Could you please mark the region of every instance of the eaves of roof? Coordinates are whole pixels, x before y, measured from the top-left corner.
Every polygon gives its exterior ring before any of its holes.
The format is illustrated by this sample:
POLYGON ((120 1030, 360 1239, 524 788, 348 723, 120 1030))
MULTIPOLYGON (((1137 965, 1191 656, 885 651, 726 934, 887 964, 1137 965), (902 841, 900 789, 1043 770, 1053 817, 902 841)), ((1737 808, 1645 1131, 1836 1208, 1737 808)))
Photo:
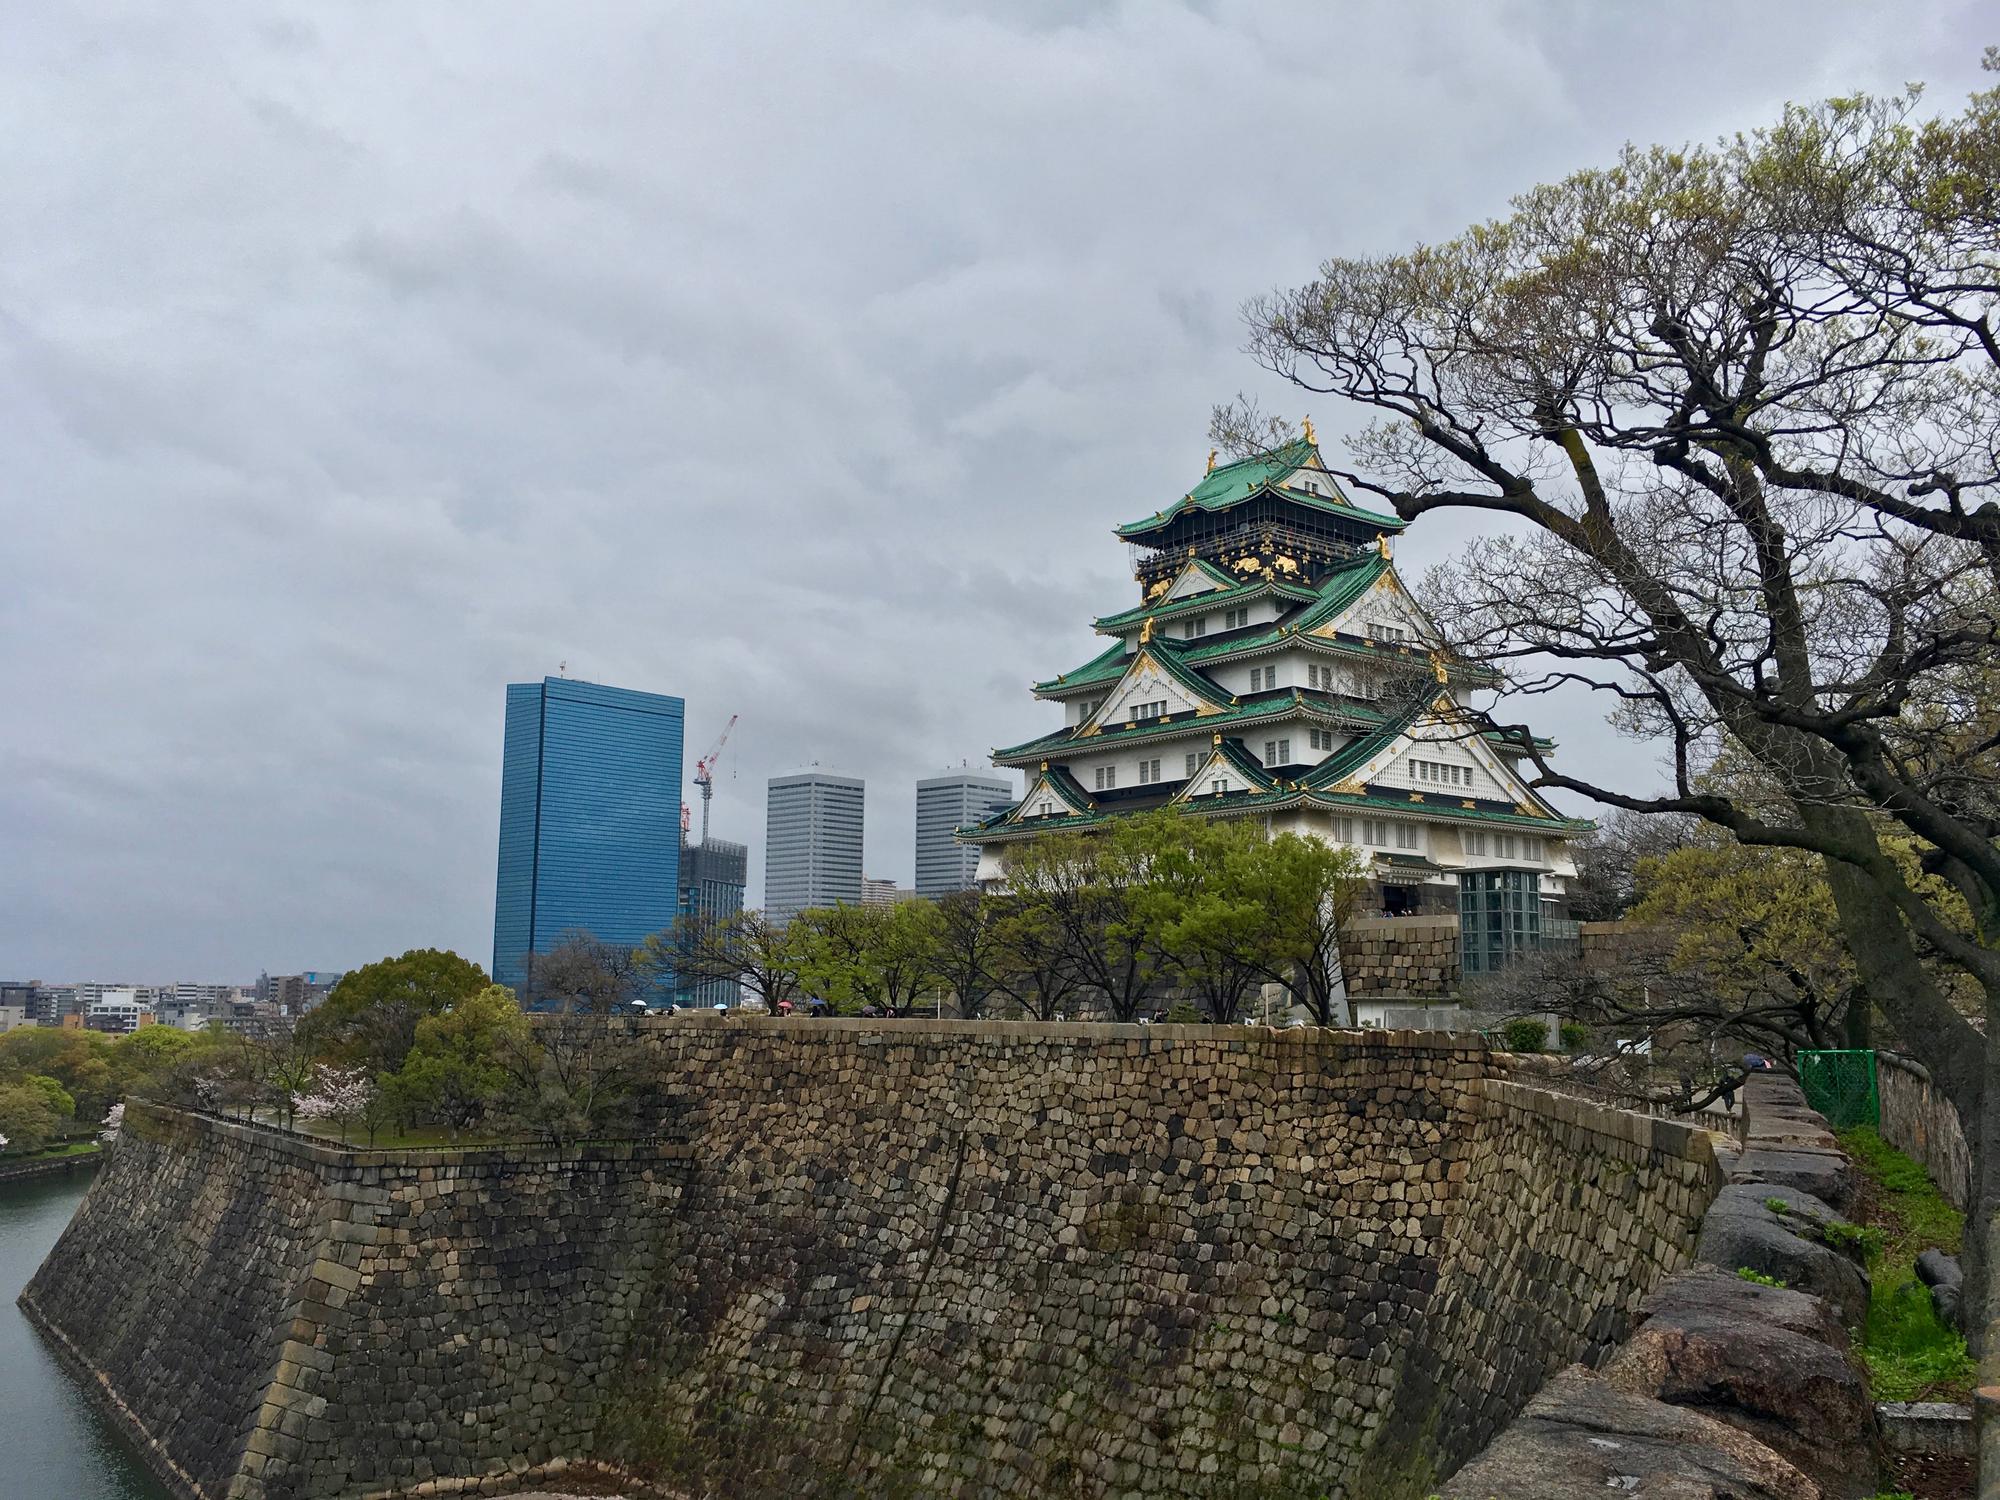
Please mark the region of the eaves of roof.
POLYGON ((1104 651, 1081 666, 1049 680, 1035 684, 1032 691, 1038 695, 1059 694, 1106 681, 1114 681, 1122 675, 1127 657, 1126 645, 1122 640, 1114 642, 1104 651))
POLYGON ((1080 753, 1151 738, 1184 735, 1190 732, 1246 727, 1256 723, 1286 718, 1302 710, 1312 720, 1350 730, 1367 729, 1382 722, 1382 714, 1358 703, 1335 706, 1295 689, 1288 689, 1273 697, 1263 697, 1205 716, 1190 713, 1132 722, 1130 727, 1106 728, 1091 736, 1078 736, 1073 725, 1018 745, 993 751, 991 757, 996 764, 1014 764, 1064 753, 1080 753))
POLYGON ((1389 531, 1400 531, 1407 525, 1402 519, 1360 509, 1342 495, 1337 499, 1284 487, 1277 482, 1301 467, 1317 463, 1319 456, 1316 443, 1303 439, 1212 469, 1184 497, 1153 515, 1115 528, 1115 534, 1129 540, 1161 529, 1188 510, 1224 511, 1267 492, 1291 503, 1356 520, 1389 531))
POLYGON ((1102 633, 1126 629, 1147 619, 1166 620, 1268 595, 1303 603, 1317 598, 1315 591, 1307 586, 1260 578, 1247 583, 1237 582, 1217 590, 1164 600, 1157 604, 1144 604, 1119 613, 1102 617, 1093 622, 1093 628, 1102 633))
MULTIPOLYGON (((1427 820, 1476 823, 1568 838, 1587 832, 1596 826, 1591 820, 1537 817, 1499 808, 1468 808, 1440 803, 1412 804, 1406 796, 1338 793, 1308 790, 1297 783, 1285 783, 1270 791, 1247 791, 1195 797, 1176 804, 1185 814, 1221 817, 1237 813, 1267 813, 1307 807, 1330 811, 1416 814, 1427 820)), ((999 828, 990 824, 977 826, 989 836, 983 842, 1002 842, 1030 836, 1047 829, 1097 826, 1119 817, 1150 810, 1165 803, 1150 802, 1143 806, 1098 809, 1087 815, 1060 816, 999 828)))

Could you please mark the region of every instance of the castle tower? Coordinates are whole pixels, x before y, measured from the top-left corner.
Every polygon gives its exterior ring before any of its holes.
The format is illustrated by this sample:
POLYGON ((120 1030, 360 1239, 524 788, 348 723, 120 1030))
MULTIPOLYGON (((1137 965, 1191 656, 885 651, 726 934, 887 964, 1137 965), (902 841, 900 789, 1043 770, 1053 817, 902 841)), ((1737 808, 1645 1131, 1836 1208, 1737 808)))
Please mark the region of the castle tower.
POLYGON ((1169 805, 1193 817, 1257 817, 1273 832, 1298 831, 1363 851, 1384 913, 1455 911, 1464 917, 1466 969, 1475 973, 1538 929, 1544 907, 1558 914, 1573 867, 1566 841, 1589 824, 1564 818, 1530 790, 1516 768, 1521 755, 1460 697, 1494 679, 1488 669, 1446 656, 1438 632, 1400 582, 1390 556, 1404 521, 1354 506, 1325 465, 1309 427, 1303 440, 1209 470, 1194 488, 1163 510, 1115 529, 1133 551, 1140 602, 1094 621, 1109 645, 1089 661, 1034 686, 1036 696, 1063 706, 1063 728, 993 753, 994 764, 1026 771, 1026 796, 960 834, 981 847, 981 882, 1003 883, 1008 846, 1048 829, 1100 827, 1106 820, 1169 805))

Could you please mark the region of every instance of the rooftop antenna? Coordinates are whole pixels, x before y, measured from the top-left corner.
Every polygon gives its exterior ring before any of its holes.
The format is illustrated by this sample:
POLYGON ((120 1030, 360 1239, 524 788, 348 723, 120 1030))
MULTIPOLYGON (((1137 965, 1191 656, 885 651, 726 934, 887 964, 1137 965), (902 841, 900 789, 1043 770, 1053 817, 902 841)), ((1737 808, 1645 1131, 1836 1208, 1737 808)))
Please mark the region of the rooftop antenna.
POLYGON ((566 672, 567 664, 566 659, 558 662, 558 673, 559 677, 566 678, 566 672))

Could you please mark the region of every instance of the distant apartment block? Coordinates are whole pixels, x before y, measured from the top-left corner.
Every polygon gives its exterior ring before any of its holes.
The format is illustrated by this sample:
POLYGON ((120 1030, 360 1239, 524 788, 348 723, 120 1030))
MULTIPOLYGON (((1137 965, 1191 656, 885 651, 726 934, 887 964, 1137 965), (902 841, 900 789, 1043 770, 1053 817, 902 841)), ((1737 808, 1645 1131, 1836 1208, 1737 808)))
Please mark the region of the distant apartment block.
MULTIPOLYGON (((295 1016, 304 1014, 323 1002, 343 975, 333 971, 307 971, 301 974, 287 975, 262 974, 253 990, 253 998, 274 1005, 283 1014, 295 1016)), ((216 1006, 225 1003, 235 992, 232 987, 214 986, 176 987, 221 991, 208 1002, 216 1006)))
POLYGON ((899 892, 894 879, 864 877, 861 904, 867 907, 882 907, 893 906, 899 898, 899 892))
MULTIPOLYGON (((703 843, 682 848, 680 866, 680 899, 683 919, 722 923, 742 910, 747 882, 748 846, 724 840, 710 839, 703 843)), ((680 1003, 704 1006, 720 1003, 734 1006, 740 998, 734 983, 726 979, 679 986, 676 997, 680 1003)))
POLYGON ((931 899, 972 886, 979 859, 978 845, 959 845, 955 838, 956 828, 980 822, 1012 806, 1019 794, 1012 781, 987 774, 957 773, 919 780, 916 785, 915 858, 915 888, 917 895, 931 899))
POLYGON ((815 771, 774 778, 768 783, 765 886, 765 912, 772 921, 782 926, 804 908, 861 902, 863 892, 862 854, 865 782, 815 771))
POLYGON ((679 864, 684 704, 681 698, 558 678, 507 687, 492 974, 498 982, 520 986, 528 954, 546 952, 567 933, 585 931, 601 941, 635 948, 648 936, 671 925, 679 909, 679 864))
POLYGON ((154 1021, 153 1000, 140 998, 141 990, 128 988, 120 990, 107 990, 87 1007, 84 1025, 90 1030, 118 1035, 127 1035, 154 1021))

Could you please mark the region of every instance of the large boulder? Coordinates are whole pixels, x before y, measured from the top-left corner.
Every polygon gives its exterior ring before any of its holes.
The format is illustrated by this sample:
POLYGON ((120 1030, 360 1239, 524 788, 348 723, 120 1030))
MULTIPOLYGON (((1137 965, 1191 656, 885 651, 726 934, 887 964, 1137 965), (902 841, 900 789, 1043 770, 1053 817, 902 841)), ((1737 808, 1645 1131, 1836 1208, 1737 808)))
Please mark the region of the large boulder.
POLYGON ((1870 1295, 1869 1279, 1852 1254, 1829 1245, 1814 1232, 1817 1225, 1846 1222, 1824 1202, 1798 1189, 1774 1184, 1733 1183, 1722 1189, 1704 1219, 1696 1248, 1696 1261, 1732 1275, 1743 1267, 1779 1279, 1793 1289, 1823 1298, 1832 1305, 1843 1328, 1858 1329, 1865 1319, 1870 1295), (1773 1199, 1785 1205, 1780 1212, 1768 1206, 1773 1199))
POLYGON ((1441 1489, 1442 1500, 1604 1500, 1608 1496, 1631 1494, 1663 1500, 1826 1500, 1817 1484, 1790 1463, 1746 1433, 1700 1413, 1624 1392, 1578 1366, 1558 1374, 1482 1453, 1441 1489))
POLYGON ((1858 1194, 1859 1175, 1847 1155, 1836 1147, 1830 1149, 1784 1146, 1761 1146, 1753 1140, 1748 1143, 1731 1170, 1732 1181, 1796 1188, 1841 1211, 1852 1206, 1858 1194))
POLYGON ((1719 1270, 1701 1269, 1669 1278, 1644 1301, 1635 1331, 1602 1370, 1606 1381, 1617 1389, 1700 1410, 1753 1436, 1812 1478, 1829 1500, 1859 1500, 1877 1493, 1881 1459, 1866 1378, 1850 1357, 1848 1337, 1825 1300, 1796 1291, 1763 1286, 1719 1270))
POLYGON ((1929 1288, 1936 1316, 1946 1327, 1962 1329, 1963 1273, 1957 1258, 1934 1248, 1919 1253, 1915 1265, 1916 1276, 1929 1288))

